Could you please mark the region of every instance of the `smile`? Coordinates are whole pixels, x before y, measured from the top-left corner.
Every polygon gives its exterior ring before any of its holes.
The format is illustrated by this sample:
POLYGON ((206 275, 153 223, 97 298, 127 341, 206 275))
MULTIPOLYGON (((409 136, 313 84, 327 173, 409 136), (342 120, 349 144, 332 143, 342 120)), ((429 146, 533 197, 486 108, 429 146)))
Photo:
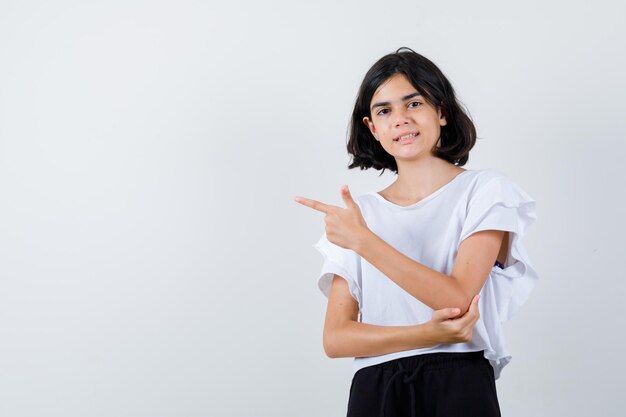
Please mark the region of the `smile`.
POLYGON ((403 135, 393 139, 393 141, 398 141, 402 142, 407 141, 416 137, 420 134, 418 133, 412 133, 404 135, 403 135))

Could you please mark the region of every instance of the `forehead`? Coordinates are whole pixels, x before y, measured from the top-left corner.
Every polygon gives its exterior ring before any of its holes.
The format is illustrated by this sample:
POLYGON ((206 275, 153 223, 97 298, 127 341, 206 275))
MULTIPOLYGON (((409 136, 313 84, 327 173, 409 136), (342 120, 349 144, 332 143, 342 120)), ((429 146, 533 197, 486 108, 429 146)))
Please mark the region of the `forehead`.
POLYGON ((408 94, 413 93, 418 91, 403 73, 397 73, 385 80, 376 90, 372 98, 372 102, 377 101, 393 101, 408 94))

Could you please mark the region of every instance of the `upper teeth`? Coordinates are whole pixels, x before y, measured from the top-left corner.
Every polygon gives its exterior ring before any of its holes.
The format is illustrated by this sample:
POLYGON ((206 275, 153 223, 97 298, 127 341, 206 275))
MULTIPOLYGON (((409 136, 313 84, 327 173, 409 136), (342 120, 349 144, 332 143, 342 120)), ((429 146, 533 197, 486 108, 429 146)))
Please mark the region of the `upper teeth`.
POLYGON ((395 140, 402 140, 411 138, 416 136, 418 134, 412 133, 404 136, 402 136, 395 140))

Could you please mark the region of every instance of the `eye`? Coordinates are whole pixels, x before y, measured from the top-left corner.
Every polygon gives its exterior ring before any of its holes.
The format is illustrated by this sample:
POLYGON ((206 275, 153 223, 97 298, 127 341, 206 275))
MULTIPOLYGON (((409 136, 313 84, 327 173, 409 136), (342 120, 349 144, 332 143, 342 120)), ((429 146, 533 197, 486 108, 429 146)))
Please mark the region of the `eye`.
POLYGON ((413 101, 408 104, 409 107, 417 107, 422 105, 422 103, 418 101, 413 101))
POLYGON ((380 110, 376 113, 376 114, 381 116, 385 114, 390 110, 384 108, 380 110))

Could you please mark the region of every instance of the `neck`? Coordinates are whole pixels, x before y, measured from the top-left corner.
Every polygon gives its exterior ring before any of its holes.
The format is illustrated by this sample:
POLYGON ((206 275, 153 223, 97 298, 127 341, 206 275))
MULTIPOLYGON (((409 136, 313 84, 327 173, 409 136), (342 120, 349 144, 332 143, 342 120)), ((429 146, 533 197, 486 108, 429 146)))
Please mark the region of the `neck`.
POLYGON ((401 198, 411 199, 420 198, 429 194, 449 181, 464 169, 437 157, 433 156, 428 158, 415 161, 405 161, 397 160, 398 166, 398 175, 396 181, 392 184, 393 188, 393 194, 401 198))

